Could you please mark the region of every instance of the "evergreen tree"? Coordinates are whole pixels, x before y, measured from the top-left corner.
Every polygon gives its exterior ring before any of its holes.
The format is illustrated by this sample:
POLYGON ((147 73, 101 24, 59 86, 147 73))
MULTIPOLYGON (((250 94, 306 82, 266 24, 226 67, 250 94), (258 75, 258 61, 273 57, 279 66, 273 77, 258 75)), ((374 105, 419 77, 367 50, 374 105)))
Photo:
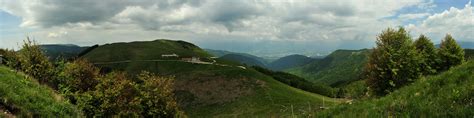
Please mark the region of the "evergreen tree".
POLYGON ((447 70, 451 67, 458 65, 460 65, 464 60, 464 51, 456 42, 454 38, 449 34, 448 33, 442 41, 440 46, 439 51, 440 62, 438 66, 439 66, 441 71, 446 70, 447 70))
POLYGON ((421 74, 418 67, 420 62, 417 53, 410 37, 407 31, 403 28, 399 28, 399 31, 389 28, 381 33, 377 38, 376 42, 376 46, 373 51, 369 58, 369 62, 365 68, 365 75, 367 78, 367 84, 372 92, 377 95, 384 95, 420 77, 421 74))
POLYGON ((420 68, 423 74, 425 75, 432 74, 436 73, 437 68, 435 63, 439 61, 437 54, 436 49, 434 45, 430 40, 429 38, 423 35, 420 35, 418 39, 414 42, 414 45, 418 53, 421 57, 420 59, 421 63, 420 64, 420 68))

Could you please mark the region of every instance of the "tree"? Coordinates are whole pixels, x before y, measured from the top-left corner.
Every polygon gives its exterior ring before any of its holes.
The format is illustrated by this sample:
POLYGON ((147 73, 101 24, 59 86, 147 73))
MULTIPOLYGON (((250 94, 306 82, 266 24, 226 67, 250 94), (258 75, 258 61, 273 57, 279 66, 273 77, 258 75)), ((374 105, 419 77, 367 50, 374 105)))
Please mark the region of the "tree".
POLYGON ((369 57, 369 61, 364 70, 367 78, 366 82, 372 92, 377 95, 384 95, 420 77, 421 74, 418 67, 419 63, 419 56, 418 56, 414 46, 412 45, 412 41, 408 33, 405 29, 400 27, 398 31, 391 28, 383 31, 377 38, 376 43, 376 47, 374 48, 372 53, 369 57))
POLYGON ((447 34, 440 44, 439 53, 440 61, 438 66, 439 66, 440 71, 448 70, 450 68, 454 66, 459 65, 464 62, 464 50, 458 45, 453 37, 449 34, 447 34))
POLYGON ((437 54, 436 49, 434 45, 430 40, 429 38, 423 35, 420 35, 418 39, 414 42, 414 47, 415 45, 416 50, 421 57, 420 60, 421 61, 420 66, 421 72, 425 75, 431 74, 435 74, 438 67, 436 66, 436 62, 440 61, 439 60, 437 56, 437 54))

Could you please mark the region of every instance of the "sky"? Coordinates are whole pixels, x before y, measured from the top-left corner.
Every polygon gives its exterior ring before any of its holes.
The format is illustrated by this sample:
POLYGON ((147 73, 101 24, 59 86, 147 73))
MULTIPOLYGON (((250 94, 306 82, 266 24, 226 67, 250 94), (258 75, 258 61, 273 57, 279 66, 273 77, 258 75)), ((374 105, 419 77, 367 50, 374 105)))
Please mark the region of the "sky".
POLYGON ((15 0, 0 0, 0 48, 10 48, 17 49, 21 43, 27 36, 41 44, 73 44, 84 46, 117 42, 143 41, 161 39, 184 40, 205 48, 242 52, 263 56, 282 56, 292 54, 317 55, 326 54, 337 49, 353 49, 372 48, 378 34, 388 28, 405 27, 415 39, 421 34, 427 35, 433 42, 438 43, 447 33, 452 34, 457 41, 474 42, 474 12, 471 1, 467 0, 312 0, 155 0, 15 0))

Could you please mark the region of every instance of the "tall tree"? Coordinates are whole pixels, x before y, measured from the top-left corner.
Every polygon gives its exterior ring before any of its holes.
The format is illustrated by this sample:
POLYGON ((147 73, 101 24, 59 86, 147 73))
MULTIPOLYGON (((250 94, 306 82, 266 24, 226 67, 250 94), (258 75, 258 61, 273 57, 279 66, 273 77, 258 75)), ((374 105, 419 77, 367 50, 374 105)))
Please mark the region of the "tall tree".
POLYGON ((369 61, 365 68, 365 75, 367 78, 367 84, 372 92, 377 95, 384 95, 414 80, 421 76, 418 66, 420 62, 419 57, 412 42, 411 38, 408 33, 404 28, 401 27, 397 30, 389 28, 381 33, 377 38, 376 42, 376 46, 373 51, 369 58, 369 61))
POLYGON ((448 33, 442 41, 439 50, 439 56, 441 60, 439 64, 440 69, 441 71, 446 70, 450 69, 449 68, 460 64, 463 63, 464 59, 464 50, 458 45, 453 37, 449 34, 448 33))
POLYGON ((439 60, 437 56, 436 48, 429 38, 423 35, 420 35, 418 39, 414 42, 414 45, 417 51, 421 57, 420 60, 421 61, 420 65, 420 69, 424 75, 432 74, 436 73, 437 68, 436 64, 439 60))

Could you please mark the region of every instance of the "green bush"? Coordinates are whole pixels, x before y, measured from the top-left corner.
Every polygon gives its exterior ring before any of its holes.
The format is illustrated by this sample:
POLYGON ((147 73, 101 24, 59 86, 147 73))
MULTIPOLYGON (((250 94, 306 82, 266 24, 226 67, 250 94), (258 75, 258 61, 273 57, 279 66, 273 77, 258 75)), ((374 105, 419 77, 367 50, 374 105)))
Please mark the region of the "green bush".
POLYGON ((141 115, 148 117, 173 117, 177 115, 181 115, 182 113, 178 108, 174 94, 174 88, 173 90, 174 83, 174 79, 170 78, 160 77, 145 71, 138 75, 139 80, 144 82, 139 85, 140 93, 140 97, 141 105, 143 109, 141 115))
POLYGON ((96 80, 100 75, 100 69, 96 67, 95 66, 84 59, 78 59, 70 63, 66 63, 64 67, 62 72, 59 74, 61 75, 63 80, 62 81, 63 87, 67 87, 71 92, 81 92, 79 93, 85 92, 90 90, 94 90, 95 86, 98 84, 98 80, 96 80))
POLYGON ((98 78, 99 82, 95 88, 95 91, 89 91, 79 97, 86 97, 86 99, 83 98, 79 99, 79 106, 83 108, 84 113, 88 116, 111 116, 115 115, 124 116, 133 116, 138 115, 134 113, 139 113, 140 109, 139 100, 138 96, 139 92, 136 87, 135 83, 127 78, 125 73, 110 73, 103 77, 98 78), (81 101, 85 99, 87 101, 81 101))
POLYGON ((44 55, 41 49, 36 43, 32 41, 27 37, 27 40, 25 40, 21 50, 18 53, 18 59, 20 63, 21 70, 32 77, 38 80, 40 83, 47 84, 54 87, 54 86, 51 82, 51 81, 54 77, 53 69, 53 65, 49 62, 48 58, 44 55))
POLYGON ((96 116, 107 116, 105 117, 116 116, 135 117, 139 116, 162 117, 171 117, 183 114, 178 108, 173 92, 173 78, 165 78, 156 76, 147 72, 144 72, 137 77, 142 82, 138 84, 127 77, 126 73, 120 72, 112 72, 103 77, 97 79, 99 83, 95 86, 95 90, 86 92, 82 94, 77 94, 78 102, 78 106, 82 108, 84 113, 89 117, 96 116))
POLYGON ((351 83, 347 85, 342 88, 341 88, 344 94, 343 96, 344 98, 355 99, 359 99, 367 97, 366 94, 368 91, 366 83, 365 84, 364 80, 360 80, 351 83))
POLYGON ((2 49, 0 49, 0 55, 3 55, 2 65, 3 64, 7 66, 16 70, 20 70, 21 69, 18 55, 17 54, 14 50, 2 49))

